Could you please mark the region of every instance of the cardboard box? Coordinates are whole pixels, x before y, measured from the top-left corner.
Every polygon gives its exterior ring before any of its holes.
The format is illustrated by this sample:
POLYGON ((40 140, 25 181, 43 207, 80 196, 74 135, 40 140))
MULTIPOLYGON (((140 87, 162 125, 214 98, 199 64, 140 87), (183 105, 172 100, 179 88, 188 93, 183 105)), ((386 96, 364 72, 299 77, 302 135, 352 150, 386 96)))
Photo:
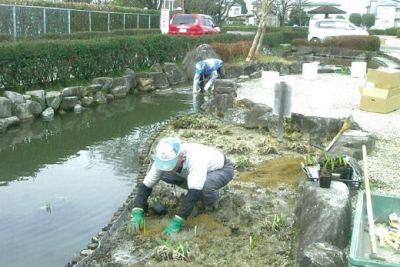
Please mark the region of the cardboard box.
POLYGON ((360 108, 361 110, 382 113, 388 113, 392 111, 396 110, 400 108, 400 88, 394 89, 369 88, 368 88, 361 88, 360 108))
POLYGON ((400 70, 388 68, 381 68, 377 69, 368 69, 367 76, 367 81, 370 82, 374 83, 377 88, 386 89, 393 89, 400 88, 400 70))

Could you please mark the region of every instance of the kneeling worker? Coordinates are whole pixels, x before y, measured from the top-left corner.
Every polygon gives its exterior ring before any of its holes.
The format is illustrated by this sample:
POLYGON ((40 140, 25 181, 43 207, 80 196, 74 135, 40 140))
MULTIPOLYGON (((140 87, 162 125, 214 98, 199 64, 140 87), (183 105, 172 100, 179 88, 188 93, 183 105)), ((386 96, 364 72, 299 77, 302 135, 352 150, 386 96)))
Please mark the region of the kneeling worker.
POLYGON ((219 194, 218 190, 229 183, 233 179, 234 171, 233 164, 226 158, 222 152, 214 148, 200 144, 192 143, 182 143, 178 138, 170 137, 160 139, 155 151, 155 160, 145 177, 143 183, 139 185, 139 189, 134 202, 134 208, 132 209, 131 222, 135 232, 139 232, 142 228, 144 223, 144 213, 148 208, 148 198, 152 191, 153 186, 157 184, 160 179, 171 184, 177 185, 188 190, 182 201, 178 212, 163 232, 166 236, 180 231, 183 221, 190 215, 198 200, 201 200, 205 206, 212 206, 219 198, 219 194))
POLYGON ((197 94, 198 92, 207 91, 209 90, 215 81, 219 77, 224 78, 225 76, 223 65, 223 61, 219 59, 214 58, 210 58, 204 60, 197 63, 195 69, 195 73, 193 81, 193 94, 197 94), (204 87, 205 79, 210 79, 204 87))

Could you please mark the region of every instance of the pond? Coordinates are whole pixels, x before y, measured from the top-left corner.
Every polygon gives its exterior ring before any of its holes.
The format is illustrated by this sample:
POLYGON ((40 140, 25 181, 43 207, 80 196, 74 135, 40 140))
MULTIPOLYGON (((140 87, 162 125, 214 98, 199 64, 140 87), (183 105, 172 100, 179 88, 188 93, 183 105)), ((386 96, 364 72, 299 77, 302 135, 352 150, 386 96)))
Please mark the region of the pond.
POLYGON ((197 111, 199 102, 195 102, 189 88, 178 88, 144 96, 131 96, 94 109, 89 109, 81 114, 69 113, 57 116, 53 122, 35 121, 10 130, 0 137, 0 266, 63 266, 73 257, 86 247, 92 236, 96 235, 109 221, 113 214, 123 203, 135 185, 138 168, 138 152, 148 137, 154 133, 170 118, 180 114, 197 111))

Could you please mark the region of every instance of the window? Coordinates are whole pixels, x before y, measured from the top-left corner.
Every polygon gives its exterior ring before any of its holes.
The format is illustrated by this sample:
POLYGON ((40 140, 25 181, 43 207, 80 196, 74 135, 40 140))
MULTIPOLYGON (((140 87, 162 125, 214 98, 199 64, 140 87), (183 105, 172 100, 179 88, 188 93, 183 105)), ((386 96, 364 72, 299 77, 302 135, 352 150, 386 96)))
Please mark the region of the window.
POLYGON ((183 15, 176 14, 178 15, 175 15, 172 21, 172 24, 195 24, 196 22, 196 20, 194 16, 190 15, 186 15, 182 14, 183 15))
POLYGON ((318 27, 323 28, 335 28, 335 26, 333 21, 322 21, 318 23, 318 27))

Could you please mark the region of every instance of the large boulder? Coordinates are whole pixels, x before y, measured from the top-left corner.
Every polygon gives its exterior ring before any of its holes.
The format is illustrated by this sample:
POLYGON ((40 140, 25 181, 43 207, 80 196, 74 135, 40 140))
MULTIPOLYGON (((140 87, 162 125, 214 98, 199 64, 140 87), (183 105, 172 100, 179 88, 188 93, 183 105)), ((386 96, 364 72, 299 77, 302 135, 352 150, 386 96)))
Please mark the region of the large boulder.
POLYGON ((28 91, 24 94, 31 96, 31 100, 32 100, 39 103, 41 105, 42 109, 42 110, 46 107, 45 100, 45 95, 46 95, 44 90, 34 90, 32 91, 28 91))
POLYGON ((20 121, 20 119, 18 117, 14 116, 6 118, 0 118, 0 133, 4 133, 8 127, 18 124, 20 121))
POLYGON ((77 96, 69 96, 67 97, 63 97, 60 107, 60 109, 65 110, 73 110, 76 104, 77 105, 79 102, 79 100, 77 96))
POLYGON ((155 90, 154 80, 151 78, 138 78, 138 90, 141 92, 149 92, 155 90))
POLYGON ((240 76, 244 75, 244 66, 242 65, 236 65, 224 64, 225 76, 225 78, 229 79, 236 78, 240 77, 240 76))
POLYGON ((327 243, 313 243, 306 248, 301 259, 299 259, 298 267, 343 267, 347 266, 346 257, 342 250, 338 249, 338 248, 327 243))
POLYGON ((21 120, 28 120, 33 119, 34 116, 33 115, 30 110, 30 105, 27 103, 21 103, 17 105, 16 104, 15 111, 15 115, 21 120))
POLYGON ((186 82, 187 81, 186 76, 186 75, 182 69, 175 63, 164 63, 163 67, 164 71, 167 76, 168 81, 170 85, 174 85, 186 82))
POLYGON ((132 70, 131 69, 127 69, 125 72, 124 76, 127 80, 127 86, 130 92, 133 92, 137 85, 136 77, 136 73, 132 70))
POLYGON ((361 161, 362 157, 362 145, 366 145, 369 152, 371 150, 375 147, 375 137, 370 133, 360 130, 346 130, 340 137, 333 146, 330 151, 335 153, 335 152, 339 153, 340 152, 350 156, 361 161))
POLYGON ((0 119, 2 118, 6 118, 11 116, 11 100, 7 98, 3 97, 0 97, 0 119))
POLYGON ((46 121, 50 121, 54 119, 54 109, 51 107, 46 108, 44 111, 43 111, 41 115, 43 120, 46 121))
POLYGON ((235 81, 227 79, 217 79, 214 83, 214 88, 213 93, 214 95, 221 94, 229 94, 233 96, 235 99, 237 96, 237 84, 235 81))
POLYGON ((92 80, 92 84, 100 84, 102 87, 101 91, 105 92, 103 93, 108 93, 111 88, 112 88, 113 82, 113 78, 107 77, 97 77, 99 78, 95 78, 92 80))
POLYGON ((119 86, 117 87, 116 87, 112 89, 111 88, 111 93, 114 97, 115 98, 122 98, 126 97, 127 93, 128 95, 129 90, 127 86, 119 86))
POLYGON ((30 100, 27 100, 26 102, 29 107, 29 109, 33 116, 37 117, 38 116, 42 113, 43 109, 41 104, 38 102, 30 100))
POLYGON ((92 84, 87 87, 88 93, 89 96, 93 96, 94 95, 102 89, 103 85, 99 84, 92 84))
POLYGON ((146 72, 142 73, 137 73, 137 77, 139 80, 142 79, 151 79, 154 81, 154 85, 156 89, 161 89, 168 88, 169 86, 169 84, 168 79, 166 74, 162 72, 146 72))
POLYGON ((85 96, 87 97, 83 97, 81 100, 82 106, 85 107, 89 107, 93 105, 94 103, 94 97, 90 96, 85 96))
POLYGON ((57 110, 59 107, 61 103, 62 99, 62 95, 60 92, 56 91, 51 91, 46 93, 46 100, 47 106, 52 108, 55 110, 57 110))
POLYGON ((265 128, 269 129, 270 127, 270 122, 273 121, 272 108, 267 105, 263 104, 255 104, 255 105, 251 107, 248 111, 244 113, 244 127, 251 129, 254 128, 265 128))
POLYGON ((203 44, 188 52, 185 57, 183 61, 183 67, 186 73, 187 78, 192 81, 194 74, 195 70, 195 66, 197 62, 208 58, 220 58, 209 44, 203 44))
POLYGON ((216 94, 208 104, 207 108, 206 108, 208 112, 219 113, 224 113, 229 109, 233 108, 234 103, 235 99, 231 94, 216 94))
POLYGON ((70 87, 64 88, 61 92, 63 97, 67 97, 78 96, 80 91, 80 86, 73 86, 75 87, 70 87))
POLYGON ((9 91, 5 91, 4 93, 4 97, 8 98, 11 102, 13 106, 15 106, 19 104, 25 103, 25 99, 22 94, 16 93, 18 92, 9 91))
POLYGON ((105 95, 102 91, 100 91, 96 93, 93 98, 94 98, 94 102, 98 105, 106 104, 107 103, 107 99, 105 95))
POLYGON ((295 212, 298 224, 300 226, 299 233, 299 241, 297 255, 299 260, 304 258, 308 247, 314 243, 326 243, 336 247, 341 250, 345 249, 349 241, 351 225, 351 210, 350 195, 348 187, 343 182, 332 181, 330 189, 320 188, 318 183, 307 181, 300 184, 298 189, 295 212))

